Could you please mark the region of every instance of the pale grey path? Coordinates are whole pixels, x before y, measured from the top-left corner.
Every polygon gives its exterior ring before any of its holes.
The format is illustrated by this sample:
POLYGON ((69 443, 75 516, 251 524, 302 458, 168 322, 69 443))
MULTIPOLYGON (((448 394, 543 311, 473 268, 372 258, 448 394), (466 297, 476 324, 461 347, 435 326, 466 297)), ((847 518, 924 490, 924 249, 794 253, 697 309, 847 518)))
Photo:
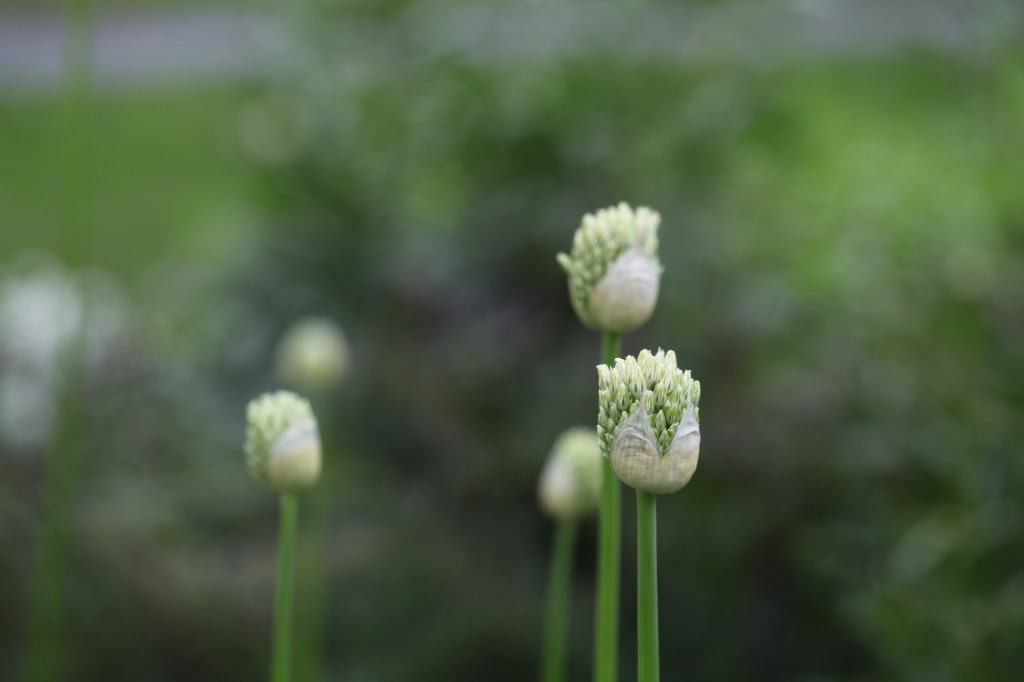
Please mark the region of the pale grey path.
MULTIPOLYGON (((272 58, 284 48, 287 34, 282 23, 258 14, 243 14, 236 11, 194 8, 180 11, 121 12, 115 15, 100 14, 96 19, 95 64, 98 84, 103 87, 133 87, 140 84, 172 84, 179 81, 234 78, 261 74, 272 58)), ((59 82, 63 30, 60 15, 25 12, 6 14, 0 9, 0 90, 17 91, 55 88, 59 82)))
MULTIPOLYGON (((407 55, 422 57, 456 54, 479 62, 542 61, 609 51, 625 58, 653 58, 684 63, 719 62, 768 63, 793 59, 873 55, 915 48, 979 56, 1024 37, 1024 2, 996 0, 755 0, 723 7, 663 5, 637 13, 615 2, 580 3, 536 0, 528 3, 480 2, 410 10, 389 25, 362 21, 340 27, 329 36, 340 58, 357 61, 407 55)), ((230 8, 186 8, 101 14, 97 19, 96 70, 99 87, 133 87, 262 76, 301 49, 296 33, 282 17, 230 8)), ((0 9, 0 94, 51 89, 58 84, 62 33, 59 14, 0 9)))

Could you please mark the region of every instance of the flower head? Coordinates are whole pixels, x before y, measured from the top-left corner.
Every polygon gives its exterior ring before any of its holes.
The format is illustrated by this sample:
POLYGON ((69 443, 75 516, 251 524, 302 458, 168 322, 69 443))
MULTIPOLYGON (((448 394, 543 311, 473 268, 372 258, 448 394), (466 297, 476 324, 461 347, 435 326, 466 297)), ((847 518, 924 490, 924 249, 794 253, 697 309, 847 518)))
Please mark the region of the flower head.
POLYGON ((250 402, 247 409, 248 422, 244 449, 249 471, 256 478, 263 481, 278 492, 296 492, 312 486, 318 480, 321 464, 321 444, 316 420, 309 403, 293 393, 281 391, 264 395, 250 402))
POLYGON ((571 254, 559 253, 556 259, 568 275, 570 299, 574 309, 583 323, 589 327, 616 332, 631 332, 649 320, 657 301, 662 267, 658 259, 658 229, 661 215, 645 207, 638 207, 635 211, 625 202, 616 206, 585 215, 574 236, 571 254))
POLYGON ((696 468, 700 442, 698 406, 700 395, 700 382, 692 379, 690 372, 678 369, 674 352, 660 350, 654 354, 645 349, 635 358, 616 359, 614 366, 598 365, 599 395, 598 433, 601 443, 602 451, 621 480, 633 487, 647 492, 663 494, 677 491, 687 484, 696 468))
POLYGON ((278 347, 276 364, 278 376, 288 385, 305 391, 316 392, 331 388, 342 380, 350 365, 350 355, 349 346, 344 334, 337 324, 326 318, 309 317, 298 321, 286 331, 278 347))
POLYGON ((555 443, 543 470, 538 487, 539 500, 544 511, 556 518, 575 517, 592 512, 598 505, 602 477, 601 462, 601 451, 597 436, 592 428, 574 427, 561 434, 555 443))

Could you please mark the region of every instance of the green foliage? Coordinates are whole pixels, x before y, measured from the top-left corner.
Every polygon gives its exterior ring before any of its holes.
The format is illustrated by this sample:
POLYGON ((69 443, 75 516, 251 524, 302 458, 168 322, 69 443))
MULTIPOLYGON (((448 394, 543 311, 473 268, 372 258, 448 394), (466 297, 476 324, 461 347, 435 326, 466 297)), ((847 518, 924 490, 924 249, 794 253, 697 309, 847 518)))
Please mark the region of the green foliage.
MULTIPOLYGON (((1019 49, 943 52, 941 48, 742 61, 588 49, 586 41, 520 58, 489 50, 466 25, 420 26, 435 8, 360 10, 355 29, 342 8, 326 12, 279 83, 244 99, 288 101, 308 125, 292 156, 243 167, 236 126, 238 92, 103 97, 98 118, 107 179, 100 179, 94 260, 137 282, 155 344, 97 372, 86 401, 90 479, 81 496, 69 638, 76 642, 76 679, 107 679, 112 669, 134 679, 253 680, 262 676, 268 613, 253 614, 250 597, 270 585, 272 507, 254 516, 264 496, 238 473, 237 417, 246 397, 272 384, 271 361, 280 330, 302 313, 339 319, 353 342, 353 377, 316 412, 348 446, 329 511, 327 668, 332 679, 521 681, 535 674, 549 524, 536 513, 535 479, 552 438, 568 424, 594 420, 595 337, 579 328, 551 254, 565 249, 583 212, 621 200, 658 207, 662 294, 651 323, 624 340, 624 353, 667 346, 703 381, 701 465, 685 494, 659 500, 661 667, 696 680, 1009 680, 1024 670, 1024 592, 1021 588, 1024 372, 1020 292, 1024 286, 1024 170, 1019 163, 1024 90, 1019 49), (156 267, 187 260, 198 264, 173 276, 156 267)), ((47 173, 19 130, 39 132, 38 104, 3 106, 1 134, 18 167, 2 166, 0 217, 5 225, 45 225, 45 204, 20 201, 47 173)), ((0 599, 17 605, 29 567, 15 558, 31 539, 32 500, 16 503, 35 483, 32 459, 3 452, 0 505, 13 505, 0 563, 0 599)), ((577 588, 590 595, 593 547, 583 526, 577 588)), ((584 671, 590 658, 589 633, 582 627, 572 643, 570 669, 584 671)), ((622 620, 622 680, 629 680, 633 622, 622 620)), ((10 249, 33 243, 32 235, 4 227, 0 244, 10 249)), ((14 612, 0 615, 2 642, 20 641, 14 612)), ((589 623, 588 599, 576 598, 575 623, 589 623)), ((634 612, 627 588, 622 613, 634 612)))
MULTIPOLYGON (((278 204, 291 225, 298 213, 325 255, 314 259, 335 292, 374 292, 372 308, 347 295, 343 306, 383 354, 420 376, 399 406, 414 423, 441 419, 469 449, 460 453, 421 448, 432 427, 379 445, 384 452, 415 448, 443 481, 451 474, 476 489, 527 480, 544 445, 522 435, 592 414, 591 339, 576 333, 559 276, 543 257, 564 245, 581 211, 621 198, 660 208, 664 293, 652 323, 626 345, 671 344, 715 391, 706 398, 701 471, 684 496, 663 502, 663 667, 699 679, 944 679, 1007 679, 1022 663, 1009 642, 1022 631, 1016 563, 1024 542, 1005 525, 1024 511, 1012 491, 1023 481, 1016 451, 1022 358, 1012 311, 1021 260, 1021 200, 998 189, 1023 180, 1020 168, 1003 159, 1004 132, 989 125, 994 100, 1011 107, 1002 77, 986 67, 933 53, 859 61, 819 61, 761 70, 734 65, 688 67, 594 56, 539 64, 484 64, 456 55, 433 61, 397 60, 386 79, 370 79, 311 94, 319 143, 278 176, 300 188, 305 201, 278 204), (419 335, 415 347, 397 339, 410 325, 419 335), (938 547, 915 531, 921 523, 939 536, 938 547), (422 402, 436 400, 446 407, 419 414, 422 402), (429 368, 411 364, 422 356, 438 358, 429 368), (519 396, 551 396, 527 407, 519 396), (517 357, 552 357, 525 367, 517 357)), ((483 549, 488 543, 460 524, 464 546, 483 549)), ((458 677, 463 657, 452 649, 444 671, 458 677)), ((574 655, 585 662, 587 643, 580 641, 574 655)))

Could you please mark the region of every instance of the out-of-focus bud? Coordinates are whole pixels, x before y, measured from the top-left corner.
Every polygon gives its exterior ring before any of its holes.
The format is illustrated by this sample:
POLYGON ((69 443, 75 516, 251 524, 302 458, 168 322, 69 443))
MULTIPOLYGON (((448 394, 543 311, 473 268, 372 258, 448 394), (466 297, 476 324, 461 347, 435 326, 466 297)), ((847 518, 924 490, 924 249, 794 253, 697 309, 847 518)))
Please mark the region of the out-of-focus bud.
POLYGON ((634 210, 625 202, 585 216, 575 234, 571 254, 560 253, 556 258, 567 274, 571 302, 580 320, 588 327, 622 333, 633 331, 645 323, 653 312, 658 297, 662 267, 658 259, 658 230, 661 215, 645 207, 634 210))
POLYGON ((264 395, 250 402, 247 411, 247 431, 244 449, 250 473, 276 491, 284 493, 298 492, 309 488, 318 480, 321 467, 321 444, 316 420, 309 402, 290 392, 281 391, 264 395))
POLYGON ((350 349, 344 333, 334 322, 325 318, 306 318, 295 323, 286 331, 280 342, 277 352, 276 368, 279 378, 287 385, 309 393, 316 393, 332 388, 343 379, 350 365, 350 349))
POLYGON ((574 427, 563 433, 556 441, 542 472, 538 487, 538 497, 543 510, 554 518, 575 518, 592 512, 598 505, 602 478, 600 445, 595 430, 583 427, 574 427))
POLYGON ((598 434, 603 452, 620 479, 632 487, 649 493, 666 494, 678 491, 688 483, 697 466, 700 443, 699 414, 700 382, 692 379, 690 371, 681 371, 677 366, 675 352, 659 350, 655 355, 645 349, 635 358, 616 359, 614 366, 598 365, 599 401, 598 434))
POLYGON ((39 447, 50 441, 55 434, 61 387, 73 366, 81 370, 86 381, 103 380, 106 362, 123 350, 129 341, 133 313, 130 303, 115 279, 107 272, 96 270, 79 271, 68 269, 45 253, 28 252, 14 256, 0 271, 0 442, 17 446, 39 447))

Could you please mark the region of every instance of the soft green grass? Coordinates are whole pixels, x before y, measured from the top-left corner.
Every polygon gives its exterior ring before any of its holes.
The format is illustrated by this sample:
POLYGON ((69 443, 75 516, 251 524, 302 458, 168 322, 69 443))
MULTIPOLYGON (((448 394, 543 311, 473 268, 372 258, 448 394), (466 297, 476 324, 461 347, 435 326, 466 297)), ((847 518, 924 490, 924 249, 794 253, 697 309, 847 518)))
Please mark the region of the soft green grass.
POLYGON ((238 146, 237 115, 243 96, 231 89, 192 89, 155 92, 99 92, 95 97, 90 158, 95 195, 91 235, 63 235, 59 233, 57 207, 60 128, 59 101, 54 95, 0 100, 0 260, 27 248, 59 251, 72 264, 98 265, 133 280, 158 262, 216 259, 253 223, 250 200, 256 188, 255 173, 242 156, 238 146))

